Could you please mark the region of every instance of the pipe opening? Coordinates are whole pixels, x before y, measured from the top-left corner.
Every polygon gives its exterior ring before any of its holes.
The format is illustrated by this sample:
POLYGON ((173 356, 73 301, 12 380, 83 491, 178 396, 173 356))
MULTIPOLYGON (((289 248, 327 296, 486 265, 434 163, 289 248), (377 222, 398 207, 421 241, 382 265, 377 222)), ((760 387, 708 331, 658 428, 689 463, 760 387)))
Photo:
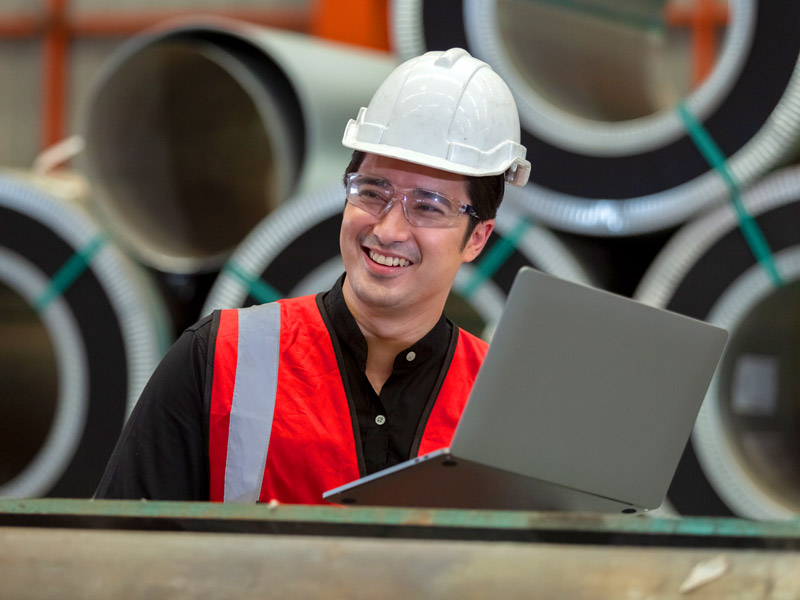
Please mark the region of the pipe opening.
POLYGON ((800 280, 776 290, 754 307, 731 337, 720 371, 720 395, 723 426, 741 465, 758 488, 795 512, 800 513, 800 400, 800 280))
MULTIPOLYGON (((497 0, 498 30, 512 65, 533 93, 560 110, 583 119, 612 122, 641 118, 665 110, 670 110, 692 91, 691 48, 691 29, 671 26, 666 19, 666 2, 633 0, 564 2, 560 1, 497 0)), ((723 45, 726 26, 720 25, 715 30, 714 53, 723 45)))
POLYGON ((173 36, 144 46, 118 63, 98 88, 87 127, 87 155, 105 211, 115 231, 141 254, 144 261, 165 271, 192 272, 214 270, 247 233, 289 194, 298 176, 303 134, 292 121, 297 108, 285 108, 287 92, 262 72, 271 70, 264 57, 257 63, 242 53, 242 44, 185 36, 173 36))
POLYGON ((58 380, 55 353, 46 328, 25 299, 8 286, 0 282, 0 338, 4 343, 0 344, 0 384, 3 400, 0 404, 0 487, 12 480, 24 470, 40 450, 53 424, 58 394, 58 380))

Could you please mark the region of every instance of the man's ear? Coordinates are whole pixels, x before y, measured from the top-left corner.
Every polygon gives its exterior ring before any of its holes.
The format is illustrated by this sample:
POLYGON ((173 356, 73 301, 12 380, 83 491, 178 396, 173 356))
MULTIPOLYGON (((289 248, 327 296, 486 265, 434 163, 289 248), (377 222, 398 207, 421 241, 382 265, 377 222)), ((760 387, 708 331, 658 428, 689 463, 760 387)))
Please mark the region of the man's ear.
POLYGON ((464 247, 463 252, 464 262, 471 262, 480 254, 487 242, 494 228, 495 223, 494 219, 483 221, 479 221, 471 233, 464 247))

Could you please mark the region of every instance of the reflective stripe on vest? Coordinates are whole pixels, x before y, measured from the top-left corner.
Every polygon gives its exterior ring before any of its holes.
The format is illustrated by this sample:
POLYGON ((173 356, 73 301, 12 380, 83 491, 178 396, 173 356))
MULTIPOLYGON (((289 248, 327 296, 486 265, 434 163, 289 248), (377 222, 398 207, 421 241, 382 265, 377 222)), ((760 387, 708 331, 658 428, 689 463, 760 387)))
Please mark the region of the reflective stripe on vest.
POLYGON ((216 386, 219 372, 225 369, 223 352, 215 353, 214 380, 212 395, 212 412, 215 405, 223 412, 229 412, 228 435, 224 468, 224 501, 254 503, 258 500, 267 457, 276 397, 280 343, 280 304, 271 303, 234 311, 222 311, 217 338, 228 336, 228 345, 232 345, 234 338, 236 360, 232 386, 216 386))

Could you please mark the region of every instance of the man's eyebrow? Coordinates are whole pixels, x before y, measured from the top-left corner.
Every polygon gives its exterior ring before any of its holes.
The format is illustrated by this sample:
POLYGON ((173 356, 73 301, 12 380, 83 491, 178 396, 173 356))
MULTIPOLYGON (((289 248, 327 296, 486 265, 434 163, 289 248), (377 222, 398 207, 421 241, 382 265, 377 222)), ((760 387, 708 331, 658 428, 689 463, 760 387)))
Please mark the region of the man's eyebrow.
POLYGON ((444 195, 436 191, 425 188, 417 187, 413 189, 414 193, 428 197, 437 197, 445 199, 447 198, 444 195))
POLYGON ((393 187, 390 181, 386 179, 377 176, 369 175, 364 175, 360 175, 361 179, 368 183, 381 186, 388 187, 393 187))

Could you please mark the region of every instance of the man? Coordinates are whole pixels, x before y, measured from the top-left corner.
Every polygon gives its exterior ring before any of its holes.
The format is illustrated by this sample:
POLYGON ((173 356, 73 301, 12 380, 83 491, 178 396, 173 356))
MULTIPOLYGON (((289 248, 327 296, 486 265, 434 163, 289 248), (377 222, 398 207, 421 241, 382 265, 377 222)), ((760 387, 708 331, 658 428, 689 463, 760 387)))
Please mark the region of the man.
POLYGON ((96 497, 265 502, 322 503, 322 492, 449 443, 488 345, 455 326, 442 315, 446 299, 459 266, 478 257, 491 233, 505 182, 524 186, 531 167, 519 142, 519 119, 509 89, 489 66, 457 48, 444 52, 431 52, 400 65, 382 84, 371 101, 346 128, 343 143, 354 151, 344 177, 346 201, 339 240, 346 274, 326 293, 236 310, 217 311, 184 332, 156 370, 131 415, 97 491, 96 497))

